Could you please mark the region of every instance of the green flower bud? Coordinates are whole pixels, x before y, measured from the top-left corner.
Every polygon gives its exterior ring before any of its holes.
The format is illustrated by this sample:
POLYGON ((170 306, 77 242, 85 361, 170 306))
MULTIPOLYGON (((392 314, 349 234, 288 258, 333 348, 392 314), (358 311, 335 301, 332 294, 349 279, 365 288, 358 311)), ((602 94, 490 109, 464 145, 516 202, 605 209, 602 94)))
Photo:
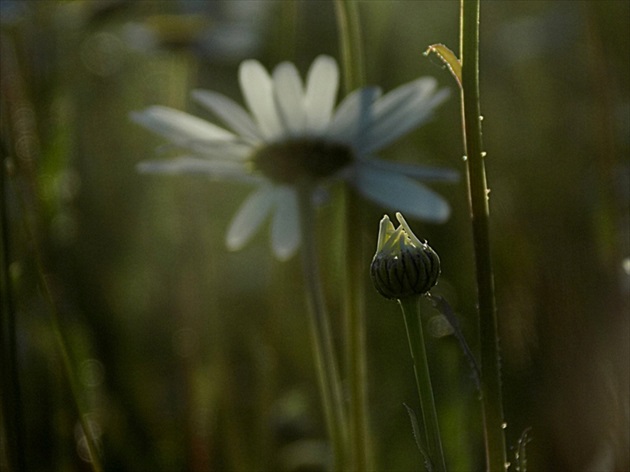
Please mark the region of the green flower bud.
POLYGON ((420 241, 410 229, 402 214, 396 213, 400 226, 396 229, 386 214, 380 222, 377 250, 371 264, 371 276, 375 287, 382 296, 391 299, 401 299, 416 295, 426 294, 437 282, 440 272, 440 259, 436 252, 425 242, 420 241))

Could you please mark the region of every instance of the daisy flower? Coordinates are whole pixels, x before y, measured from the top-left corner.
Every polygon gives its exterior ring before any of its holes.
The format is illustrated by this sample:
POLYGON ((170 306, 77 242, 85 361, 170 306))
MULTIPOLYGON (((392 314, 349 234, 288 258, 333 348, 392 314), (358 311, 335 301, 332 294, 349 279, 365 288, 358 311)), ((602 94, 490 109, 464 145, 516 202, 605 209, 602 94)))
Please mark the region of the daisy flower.
POLYGON ((363 196, 383 206, 429 222, 444 222, 451 212, 447 201, 418 181, 455 181, 458 174, 450 169, 433 168, 390 162, 374 157, 377 152, 429 119, 433 110, 449 96, 446 89, 437 90, 435 79, 424 77, 403 85, 384 95, 378 87, 361 88, 351 93, 335 108, 339 79, 339 71, 336 61, 327 55, 315 58, 304 83, 295 66, 289 62, 280 63, 271 74, 256 60, 246 60, 239 67, 239 81, 248 111, 226 96, 212 91, 196 90, 192 93, 194 100, 211 111, 226 127, 221 127, 192 115, 165 106, 152 106, 131 116, 135 122, 162 136, 184 152, 172 159, 139 163, 141 172, 176 174, 203 173, 212 178, 228 178, 253 182, 257 187, 244 202, 229 225, 225 241, 229 249, 238 250, 247 244, 266 221, 271 217, 271 244, 277 259, 286 260, 295 254, 301 240, 297 191, 298 186, 307 183, 316 190, 333 180, 343 180, 354 186, 363 196))

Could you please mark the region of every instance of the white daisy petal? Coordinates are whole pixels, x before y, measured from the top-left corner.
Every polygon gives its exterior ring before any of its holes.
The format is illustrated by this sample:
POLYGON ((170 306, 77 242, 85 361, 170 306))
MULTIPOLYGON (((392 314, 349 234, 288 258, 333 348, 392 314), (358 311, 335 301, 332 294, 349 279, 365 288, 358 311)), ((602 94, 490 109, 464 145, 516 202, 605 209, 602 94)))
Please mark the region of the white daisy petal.
POLYGON ((273 84, 276 103, 285 128, 291 135, 298 135, 303 132, 305 123, 304 92, 302 81, 296 68, 291 62, 283 62, 276 67, 273 72, 273 84))
POLYGON ((354 144, 355 140, 360 136, 363 129, 371 122, 370 117, 373 102, 380 96, 381 92, 380 88, 376 87, 367 87, 365 88, 356 90, 350 94, 341 102, 328 126, 326 133, 326 137, 332 140, 338 140, 350 144, 354 144))
POLYGON ((273 84, 272 80, 265 68, 257 61, 253 60, 247 60, 242 63, 239 70, 239 79, 244 98, 248 106, 256 120, 261 131, 266 140, 273 140, 283 135, 283 129, 274 99, 273 84))
POLYGON ((400 107, 405 105, 411 99, 418 96, 427 96, 436 88, 437 84, 435 79, 430 77, 424 77, 402 85, 387 93, 374 104, 373 125, 378 125, 380 120, 389 120, 399 112, 400 107))
POLYGON ((318 181, 336 177, 346 180, 366 197, 390 209, 403 212, 409 216, 440 223, 448 218, 450 210, 447 202, 440 196, 414 179, 455 182, 458 174, 450 170, 380 160, 371 155, 426 120, 447 95, 448 90, 436 91, 436 82, 431 79, 420 79, 397 88, 383 97, 378 87, 363 88, 348 95, 335 110, 335 103, 339 85, 339 70, 334 58, 320 55, 313 63, 304 82, 293 64, 286 62, 276 66, 272 75, 256 60, 243 61, 239 69, 239 80, 245 104, 241 106, 226 96, 212 91, 200 90, 193 91, 193 98, 216 115, 227 129, 174 109, 157 106, 132 114, 132 119, 150 130, 167 138, 166 149, 188 147, 187 155, 163 161, 142 162, 138 166, 139 172, 163 174, 194 174, 212 178, 233 179, 259 184, 258 189, 248 196, 230 223, 225 239, 228 249, 236 250, 246 246, 272 214, 270 233, 272 249, 278 259, 287 260, 297 252, 301 239, 299 207, 295 184, 275 185, 273 175, 301 176, 305 172, 318 181), (268 153, 255 154, 269 145, 279 146, 297 136, 316 138, 302 146, 286 147, 287 152, 303 154, 293 161, 274 147, 268 153), (334 163, 339 144, 353 148, 349 166, 344 159, 337 167, 334 163), (321 165, 303 161, 310 158, 323 160, 321 165), (288 171, 276 167, 289 166, 288 171), (250 162, 259 156, 259 163, 250 162))
POLYGON ((307 126, 307 132, 312 135, 317 135, 324 131, 330 121, 332 114, 338 89, 339 79, 339 70, 336 61, 331 57, 323 55, 316 58, 309 71, 307 78, 305 101, 307 126))
POLYGON ((261 177, 250 174, 242 164, 236 162, 221 160, 210 160, 189 156, 180 156, 179 158, 157 161, 148 161, 140 162, 137 166, 137 170, 141 173, 150 173, 176 175, 187 174, 199 174, 218 179, 228 179, 249 182, 259 182, 261 177))
MULTIPOLYGON (((254 150, 253 145, 243 143, 239 141, 191 141, 187 147, 199 157, 218 160, 230 160, 239 162, 243 162, 250 159, 254 150)), ((158 147, 158 154, 163 154, 174 149, 177 149, 183 146, 177 146, 173 144, 165 144, 158 147)))
POLYGON ((398 211, 406 215, 427 221, 438 223, 446 221, 451 213, 448 203, 438 194, 421 184, 403 175, 392 173, 388 173, 365 166, 357 166, 353 184, 363 196, 393 211, 398 211))
POLYGON ((422 78, 405 85, 401 86, 387 94, 374 104, 372 121, 359 144, 359 153, 367 153, 374 152, 384 147, 424 122, 431 116, 433 109, 447 97, 449 93, 446 88, 433 95, 437 82, 432 78, 422 78))
POLYGON ((236 137, 235 135, 226 130, 206 121, 181 111, 162 106, 152 106, 140 112, 131 112, 131 119, 137 123, 154 132, 165 137, 176 145, 188 147, 192 148, 201 144, 208 144, 214 142, 226 142, 233 141, 236 137))
POLYGON ((275 187, 267 183, 251 194, 241 206, 230 224, 226 237, 226 244, 229 250, 237 250, 243 248, 255 234, 272 210, 275 202, 275 187))
POLYGON ((274 214, 271 231, 271 236, 273 251, 277 258, 281 260, 287 260, 293 256, 299 247, 301 236, 299 218, 298 199, 294 188, 287 186, 282 186, 276 188, 276 210, 274 214))
POLYGON ((192 97, 198 102, 209 109, 221 119, 227 125, 242 136, 251 142, 257 143, 261 141, 262 137, 260 131, 248 113, 238 104, 229 98, 222 94, 206 90, 196 90, 192 92, 192 97))
POLYGON ((426 181, 459 182, 459 172, 453 169, 411 164, 409 163, 387 161, 380 159, 370 158, 361 160, 361 165, 369 166, 384 172, 397 173, 426 181))
POLYGON ((191 150, 204 157, 215 159, 228 160, 243 161, 248 160, 251 156, 254 148, 250 144, 246 144, 236 141, 238 142, 211 142, 201 143, 190 146, 191 150))

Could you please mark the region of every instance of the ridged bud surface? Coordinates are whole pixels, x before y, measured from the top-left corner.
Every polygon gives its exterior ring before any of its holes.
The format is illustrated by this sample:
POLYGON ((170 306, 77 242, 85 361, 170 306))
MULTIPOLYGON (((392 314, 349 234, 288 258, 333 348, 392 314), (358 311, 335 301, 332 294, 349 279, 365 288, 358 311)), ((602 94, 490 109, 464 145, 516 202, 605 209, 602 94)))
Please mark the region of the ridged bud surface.
POLYGON ((377 251, 372 261, 370 270, 372 279, 375 287, 380 294, 389 299, 400 299, 427 293, 437 283, 440 273, 440 259, 436 252, 425 242, 421 242, 411 231, 402 216, 398 212, 397 217, 402 225, 396 230, 386 215, 381 222, 377 251))

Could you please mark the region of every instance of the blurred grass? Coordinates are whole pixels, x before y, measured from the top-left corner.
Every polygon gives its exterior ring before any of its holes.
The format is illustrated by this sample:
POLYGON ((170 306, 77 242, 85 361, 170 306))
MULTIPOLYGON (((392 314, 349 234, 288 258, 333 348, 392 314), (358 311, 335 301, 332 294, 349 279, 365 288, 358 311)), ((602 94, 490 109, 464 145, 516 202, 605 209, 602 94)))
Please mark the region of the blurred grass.
MULTIPOLYGON (((4 57, 0 129, 16 171, 2 200, 10 212, 11 253, 8 257, 17 309, 19 360, 26 419, 29 470, 86 470, 75 435, 76 422, 37 283, 31 245, 40 244, 93 420, 100 426, 106 470, 299 470, 298 464, 321 460, 317 442, 324 434, 305 323, 304 304, 297 260, 282 264, 271 260, 266 234, 240 253, 228 253, 222 244, 227 224, 249 189, 243 184, 137 175, 134 164, 152 157, 159 141, 128 121, 128 112, 156 103, 205 114, 189 102, 188 90, 201 86, 241 99, 236 81, 237 63, 252 55, 270 67, 284 59, 294 60, 303 72, 317 53, 337 54, 333 10, 328 2, 300 2, 288 13, 283 2, 2 1, 2 42, 17 53, 19 75, 7 75, 4 57), (142 49, 132 27, 170 13, 210 17, 206 34, 142 49), (234 26, 255 33, 257 47, 224 48, 221 42, 234 26), (24 216, 35 225, 37 241, 27 240, 21 227, 24 216), (26 198, 29 215, 18 212, 17 198, 26 198)), ((619 1, 554 2, 541 0, 482 3, 481 89, 502 342, 508 443, 515 445, 523 430, 532 426, 528 455, 530 470, 628 470, 629 346, 628 307, 629 276, 621 264, 628 257, 630 78, 630 3, 619 1)), ((367 80, 388 90, 419 75, 433 75, 454 94, 431 123, 390 148, 384 157, 462 168, 458 97, 449 73, 421 53, 435 41, 457 48, 458 3, 445 1, 369 1, 360 4, 365 29, 367 80)), ((367 293, 370 405, 378 470, 417 470, 420 463, 403 401, 416 408, 413 374, 398 308, 369 289, 367 293)), ((436 372, 436 389, 452 470, 477 470, 483 458, 478 441, 478 410, 472 382, 452 338, 440 338, 430 347, 436 372)), ((460 314, 465 332, 475 346, 474 292, 465 182, 434 187, 452 203, 453 218, 441 227, 412 222, 415 233, 429 240, 443 261, 443 277, 437 288, 460 314)), ((321 238, 332 313, 341 313, 339 248, 321 238)), ((365 203, 365 225, 356 232, 372 248, 383 209, 365 203)), ((321 209, 322 236, 338 228, 339 216, 331 205, 321 209)))

